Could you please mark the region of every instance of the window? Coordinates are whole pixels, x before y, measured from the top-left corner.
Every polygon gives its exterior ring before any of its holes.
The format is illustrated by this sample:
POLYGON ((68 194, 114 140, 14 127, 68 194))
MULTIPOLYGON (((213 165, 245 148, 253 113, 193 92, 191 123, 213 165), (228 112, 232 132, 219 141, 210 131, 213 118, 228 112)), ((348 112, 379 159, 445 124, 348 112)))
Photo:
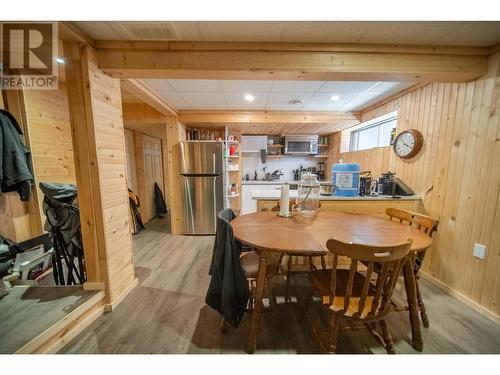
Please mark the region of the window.
POLYGON ((391 132, 396 128, 397 122, 397 112, 393 112, 360 124, 353 128, 349 129, 350 141, 349 151, 354 151, 370 149, 371 148, 389 146, 391 143, 391 132))

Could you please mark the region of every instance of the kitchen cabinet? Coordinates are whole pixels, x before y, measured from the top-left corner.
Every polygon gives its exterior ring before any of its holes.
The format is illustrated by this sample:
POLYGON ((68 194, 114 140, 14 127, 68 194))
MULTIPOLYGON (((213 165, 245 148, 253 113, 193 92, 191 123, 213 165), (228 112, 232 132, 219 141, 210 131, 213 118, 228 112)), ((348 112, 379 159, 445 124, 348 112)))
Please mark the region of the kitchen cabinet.
POLYGON ((267 150, 267 136, 255 136, 251 135, 253 136, 242 136, 241 139, 241 145, 242 153, 260 153, 261 149, 267 150))
POLYGON ((241 214, 245 214, 250 213, 257 212, 257 200, 252 199, 252 195, 254 191, 258 190, 260 191, 265 190, 269 190, 273 191, 281 188, 282 184, 271 184, 243 184, 241 189, 242 203, 241 214))

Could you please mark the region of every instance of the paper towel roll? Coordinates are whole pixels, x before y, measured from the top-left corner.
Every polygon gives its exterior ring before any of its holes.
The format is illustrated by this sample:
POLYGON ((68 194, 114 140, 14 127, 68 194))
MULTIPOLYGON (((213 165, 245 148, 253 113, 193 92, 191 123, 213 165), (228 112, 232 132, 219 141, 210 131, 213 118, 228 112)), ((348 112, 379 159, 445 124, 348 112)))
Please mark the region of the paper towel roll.
POLYGON ((288 183, 286 183, 282 186, 281 190, 280 209, 280 214, 283 216, 288 216, 289 214, 289 187, 288 183))

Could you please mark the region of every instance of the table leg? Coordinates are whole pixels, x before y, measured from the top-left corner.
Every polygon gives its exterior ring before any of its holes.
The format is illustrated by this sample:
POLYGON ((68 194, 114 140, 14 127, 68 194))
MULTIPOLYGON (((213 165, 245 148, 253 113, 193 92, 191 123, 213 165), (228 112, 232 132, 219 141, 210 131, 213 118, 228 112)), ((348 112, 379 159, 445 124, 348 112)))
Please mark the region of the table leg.
POLYGON ((413 270, 413 265, 415 257, 415 253, 410 253, 406 258, 403 271, 404 275, 404 280, 409 310, 409 315, 412 332, 412 339, 413 347, 418 351, 423 351, 423 341, 421 333, 420 320, 418 310, 418 306, 415 276, 413 270))
POLYGON ((252 313, 251 322, 248 339, 248 345, 247 349, 248 353, 254 353, 256 349, 257 345, 260 325, 260 317, 262 306, 262 300, 265 284, 268 261, 268 253, 265 251, 261 251, 260 256, 259 272, 258 270, 254 301, 255 299, 254 305, 255 303, 254 309, 252 313))

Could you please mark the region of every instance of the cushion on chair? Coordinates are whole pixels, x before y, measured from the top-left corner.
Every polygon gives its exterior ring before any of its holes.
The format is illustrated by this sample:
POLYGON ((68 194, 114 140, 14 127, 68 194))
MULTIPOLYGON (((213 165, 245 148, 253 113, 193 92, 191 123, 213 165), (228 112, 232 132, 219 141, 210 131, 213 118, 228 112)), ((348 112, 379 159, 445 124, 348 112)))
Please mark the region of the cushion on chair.
POLYGON ((256 278, 259 270, 260 258, 259 254, 254 251, 249 251, 240 255, 240 263, 246 278, 256 278))
MULTIPOLYGON (((330 303, 329 298, 330 291, 331 273, 331 269, 321 269, 310 272, 310 281, 315 290, 319 292, 323 298, 323 303, 330 305, 330 309, 336 312, 347 310, 344 316, 351 317, 357 313, 361 296, 363 284, 365 280, 365 276, 357 272, 355 274, 352 291, 348 308, 344 309, 344 299, 345 291, 348 280, 349 270, 345 269, 337 269, 336 291, 333 303, 330 303)), ((371 283, 368 290, 368 296, 366 299, 364 308, 361 314, 354 317, 363 318, 370 314, 369 313, 372 307, 372 303, 375 292, 375 288, 371 283)))

